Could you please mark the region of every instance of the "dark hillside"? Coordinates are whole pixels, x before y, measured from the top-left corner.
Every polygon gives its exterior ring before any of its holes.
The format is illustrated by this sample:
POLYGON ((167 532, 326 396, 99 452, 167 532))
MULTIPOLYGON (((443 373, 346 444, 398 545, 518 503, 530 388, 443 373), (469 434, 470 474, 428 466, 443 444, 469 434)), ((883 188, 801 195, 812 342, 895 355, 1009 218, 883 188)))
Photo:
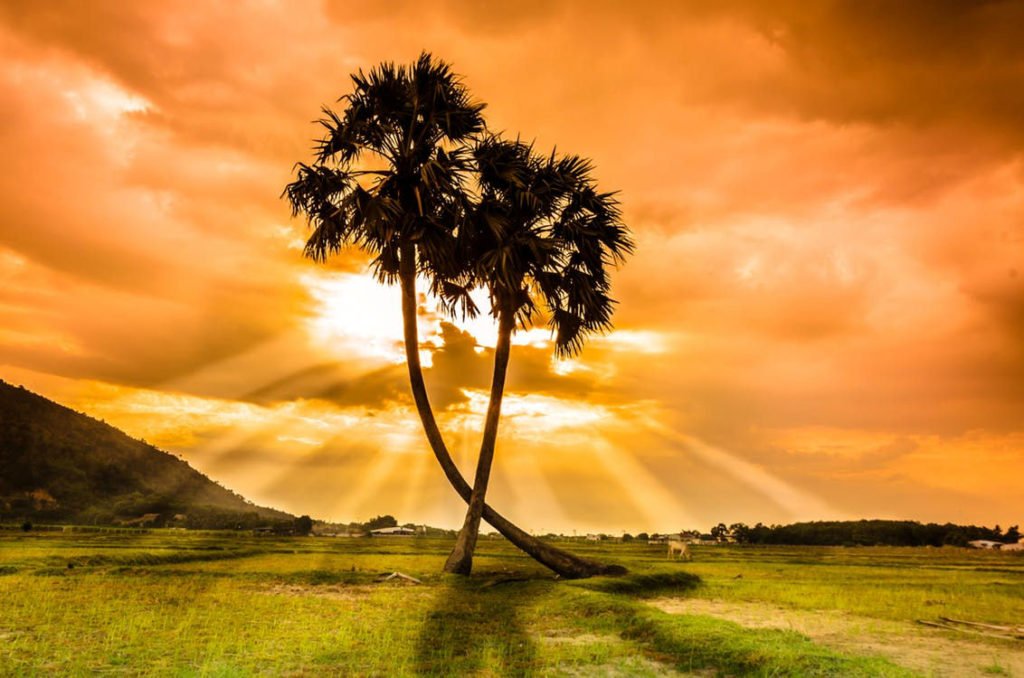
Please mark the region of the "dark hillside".
POLYGON ((293 520, 288 513, 257 506, 206 477, 179 458, 130 437, 111 426, 0 380, 0 520, 58 520, 105 524, 130 521, 158 524, 178 524, 191 527, 233 527, 293 520))

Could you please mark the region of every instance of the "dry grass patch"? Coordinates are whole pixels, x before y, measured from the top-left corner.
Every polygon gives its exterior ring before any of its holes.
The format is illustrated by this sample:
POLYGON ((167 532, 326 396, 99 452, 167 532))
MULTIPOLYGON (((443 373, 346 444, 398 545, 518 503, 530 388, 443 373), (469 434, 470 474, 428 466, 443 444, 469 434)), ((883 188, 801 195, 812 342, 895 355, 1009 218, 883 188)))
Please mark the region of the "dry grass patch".
POLYGON ((648 602, 657 609, 673 614, 702 615, 727 620, 748 628, 769 628, 795 631, 818 643, 842 652, 861 655, 879 655, 909 669, 934 677, 966 677, 999 675, 1024 676, 1024 643, 1008 641, 958 638, 951 632, 927 629, 911 622, 900 622, 855 615, 840 611, 817 611, 789 609, 768 604, 687 598, 658 598, 648 602))
POLYGON ((316 585, 284 584, 279 583, 258 589, 259 593, 266 595, 277 595, 293 597, 313 597, 337 600, 354 600, 366 598, 373 592, 372 586, 316 585))

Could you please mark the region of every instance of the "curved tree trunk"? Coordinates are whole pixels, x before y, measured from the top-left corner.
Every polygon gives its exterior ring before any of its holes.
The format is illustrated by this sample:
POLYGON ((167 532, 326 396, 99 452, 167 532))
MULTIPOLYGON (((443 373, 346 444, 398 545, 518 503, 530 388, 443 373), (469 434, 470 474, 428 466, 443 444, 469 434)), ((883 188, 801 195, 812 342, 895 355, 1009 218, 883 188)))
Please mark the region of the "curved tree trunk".
POLYGON ((510 354, 511 335, 514 328, 514 316, 504 312, 500 317, 494 361, 494 368, 489 401, 482 440, 471 497, 463 526, 458 535, 455 546, 444 567, 445 572, 467 575, 471 573, 473 556, 475 549, 494 455, 505 381, 510 354))
MULTIPOLYGON (((467 503, 471 500, 472 490, 453 461, 445 445, 431 408, 423 379, 418 347, 415 255, 413 246, 404 246, 401 251, 400 271, 405 348, 411 387, 418 413, 431 448, 446 477, 456 491, 467 503)), ((482 517, 512 543, 536 560, 562 577, 574 579, 604 574, 622 574, 627 571, 621 566, 604 564, 577 556, 557 548, 530 535, 506 519, 485 503, 482 512, 482 517)))

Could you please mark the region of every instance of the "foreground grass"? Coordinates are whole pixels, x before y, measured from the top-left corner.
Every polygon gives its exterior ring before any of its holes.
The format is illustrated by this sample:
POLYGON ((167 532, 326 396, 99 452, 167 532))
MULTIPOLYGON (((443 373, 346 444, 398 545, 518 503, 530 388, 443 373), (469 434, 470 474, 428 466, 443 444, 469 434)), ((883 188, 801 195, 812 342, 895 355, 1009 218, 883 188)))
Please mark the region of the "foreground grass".
POLYGON ((731 675, 902 676, 912 673, 877 655, 845 652, 822 646, 793 631, 749 628, 713 616, 668 614, 646 604, 652 596, 707 597, 763 602, 799 608, 850 609, 882 619, 935 617, 937 607, 976 620, 997 622, 1021 618, 1024 559, 974 560, 974 555, 951 551, 914 565, 911 560, 925 555, 878 548, 877 566, 863 559, 864 550, 780 549, 703 549, 692 564, 665 563, 657 546, 607 545, 588 554, 626 564, 635 573, 625 578, 558 582, 502 541, 484 540, 476 574, 470 581, 437 575, 450 544, 433 540, 260 539, 230 535, 31 535, 0 534, 0 675, 89 674, 108 671, 158 675, 592 675, 651 675, 697 671, 731 675), (397 570, 423 579, 422 587, 377 581, 377 575, 397 570))

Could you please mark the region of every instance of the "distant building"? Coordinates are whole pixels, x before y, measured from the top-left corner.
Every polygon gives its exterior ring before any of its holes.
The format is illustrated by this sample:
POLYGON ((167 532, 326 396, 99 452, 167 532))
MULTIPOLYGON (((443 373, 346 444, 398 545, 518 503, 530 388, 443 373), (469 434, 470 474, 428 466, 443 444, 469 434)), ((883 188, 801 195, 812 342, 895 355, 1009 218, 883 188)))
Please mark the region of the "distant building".
POLYGON ((157 513, 148 513, 133 519, 119 520, 117 523, 124 526, 130 526, 143 527, 155 523, 161 515, 157 513))
POLYGON ((1017 543, 1013 543, 1003 544, 1000 548, 1001 551, 1024 551, 1024 538, 1021 538, 1017 543))
POLYGON ((978 549, 998 550, 1005 545, 1001 542, 988 540, 973 540, 968 542, 968 546, 978 549))
POLYGON ((314 536, 335 538, 340 537, 348 538, 351 537, 362 537, 366 536, 366 532, 361 530, 341 530, 339 531, 314 531, 314 536))
POLYGON ((416 529, 405 527, 387 527, 370 530, 370 535, 376 537, 381 536, 385 537, 390 536, 412 536, 416 534, 416 529))

